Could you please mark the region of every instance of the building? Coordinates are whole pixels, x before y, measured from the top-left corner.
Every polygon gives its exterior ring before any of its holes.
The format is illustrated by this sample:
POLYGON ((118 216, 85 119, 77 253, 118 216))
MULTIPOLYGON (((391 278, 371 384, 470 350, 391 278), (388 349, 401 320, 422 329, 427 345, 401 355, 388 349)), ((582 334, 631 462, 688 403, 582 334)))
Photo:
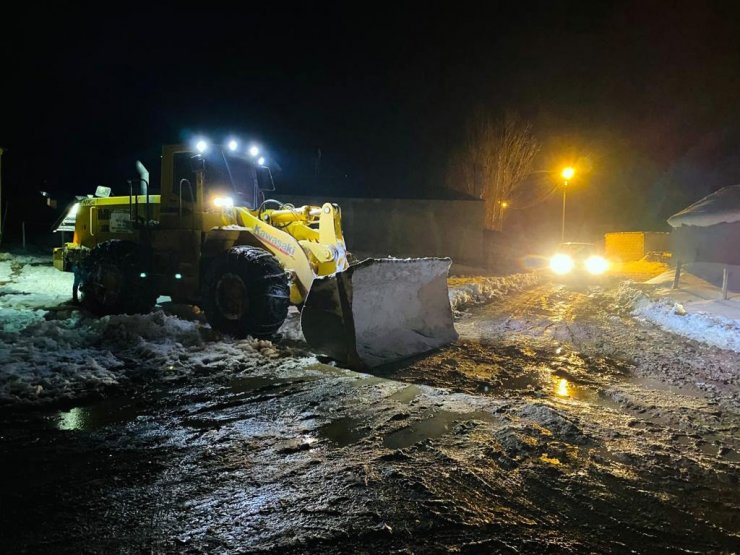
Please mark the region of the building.
POLYGON ((734 290, 740 290, 740 184, 723 188, 701 199, 668 219, 669 225, 673 228, 672 235, 673 256, 677 263, 677 269, 675 286, 677 286, 681 267, 690 268, 691 272, 711 282, 722 281, 723 291, 728 287, 734 290))

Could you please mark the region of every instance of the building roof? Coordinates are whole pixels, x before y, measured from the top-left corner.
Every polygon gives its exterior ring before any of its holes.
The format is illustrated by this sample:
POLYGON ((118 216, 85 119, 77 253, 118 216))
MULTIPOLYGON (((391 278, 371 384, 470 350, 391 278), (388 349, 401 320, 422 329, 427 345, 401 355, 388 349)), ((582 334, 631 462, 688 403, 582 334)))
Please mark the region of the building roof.
POLYGON ((705 227, 725 223, 740 222, 740 185, 734 185, 725 187, 703 198, 681 211, 670 217, 667 221, 672 227, 688 226, 705 227))

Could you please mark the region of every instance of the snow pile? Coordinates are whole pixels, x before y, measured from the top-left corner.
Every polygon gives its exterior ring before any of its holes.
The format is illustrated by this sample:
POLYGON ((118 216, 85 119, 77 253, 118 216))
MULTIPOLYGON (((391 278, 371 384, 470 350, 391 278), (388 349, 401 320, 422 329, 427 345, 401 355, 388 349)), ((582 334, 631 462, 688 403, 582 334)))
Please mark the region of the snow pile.
POLYGON ((663 328, 689 338, 722 348, 740 352, 740 319, 731 320, 704 312, 689 313, 682 305, 665 299, 655 302, 643 298, 637 304, 632 314, 657 324, 663 328))
POLYGON ((111 387, 122 386, 133 380, 172 380, 199 373, 237 372, 252 367, 273 366, 281 356, 271 342, 251 339, 239 340, 223 338, 193 314, 189 320, 176 317, 159 308, 147 315, 117 315, 90 319, 69 303, 73 276, 24 257, 0 261, 0 275, 6 278, 0 286, 0 404, 37 404, 75 399, 92 395, 111 387))
POLYGON ((669 271, 639 286, 633 282, 623 282, 615 292, 615 303, 622 312, 627 312, 640 319, 654 323, 662 328, 688 338, 721 348, 740 352, 740 295, 722 301, 718 288, 691 274, 682 275, 680 290, 672 290, 673 271, 669 271))
POLYGON ((450 303, 453 310, 460 311, 469 307, 490 302, 510 294, 538 285, 541 281, 541 274, 534 272, 497 277, 450 278, 448 282, 450 303))
POLYGON ((33 322, 20 333, 0 333, 0 403, 35 403, 77 398, 99 392, 111 386, 122 385, 132 379, 168 381, 188 376, 194 373, 236 371, 252 366, 262 366, 279 355, 272 343, 253 339, 235 340, 218 337, 208 326, 196 321, 185 321, 158 310, 146 315, 117 315, 94 319, 86 318, 76 311, 68 319, 33 322))

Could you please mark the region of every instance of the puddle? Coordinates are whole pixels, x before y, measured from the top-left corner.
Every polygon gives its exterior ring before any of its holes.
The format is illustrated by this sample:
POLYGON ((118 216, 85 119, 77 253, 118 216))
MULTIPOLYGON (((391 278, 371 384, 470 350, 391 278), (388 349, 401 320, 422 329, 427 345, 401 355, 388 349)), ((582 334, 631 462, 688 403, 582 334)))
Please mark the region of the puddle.
POLYGON ((408 404, 416 398, 421 392, 421 388, 415 385, 410 385, 394 393, 387 398, 404 404, 408 404))
POLYGON ((424 419, 413 423, 407 427, 393 432, 384 437, 383 443, 386 448, 399 449, 409 447, 423 440, 439 437, 452 431, 457 423, 473 420, 481 420, 494 423, 494 418, 487 412, 479 411, 468 413, 462 413, 446 411, 439 411, 424 419))
POLYGON ((508 391, 537 393, 563 400, 569 399, 601 405, 611 406, 610 402, 602 396, 596 388, 583 385, 546 370, 534 370, 525 374, 515 375, 501 375, 501 385, 487 389, 486 393, 508 391))
POLYGON ((318 429, 319 436, 328 440, 339 447, 350 445, 356 443, 368 435, 370 431, 367 427, 367 420, 363 419, 348 417, 343 417, 325 424, 318 429))
POLYGON ((308 365, 302 368, 305 371, 310 371, 320 373, 329 376, 350 377, 357 373, 351 370, 322 363, 319 362, 308 365))
POLYGON ((558 376, 552 376, 550 389, 554 397, 562 399, 573 399, 586 402, 598 404, 606 404, 606 400, 594 388, 580 385, 574 382, 558 376))
POLYGON ((129 398, 112 398, 93 405, 75 407, 71 409, 58 412, 48 418, 55 428, 64 431, 94 431, 115 424, 132 421, 150 409, 152 404, 150 399, 140 399, 134 402, 129 398))

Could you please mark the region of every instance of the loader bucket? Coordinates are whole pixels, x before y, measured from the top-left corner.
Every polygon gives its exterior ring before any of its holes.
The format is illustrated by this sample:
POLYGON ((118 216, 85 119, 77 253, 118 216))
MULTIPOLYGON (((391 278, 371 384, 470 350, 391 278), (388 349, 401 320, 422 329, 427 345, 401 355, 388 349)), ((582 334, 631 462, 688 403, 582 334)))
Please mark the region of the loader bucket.
POLYGON ((308 294, 301 313, 301 327, 307 342, 315 351, 343 362, 356 369, 365 369, 396 361, 440 347, 457 339, 448 295, 447 276, 452 261, 447 258, 392 259, 366 259, 333 276, 315 279, 308 294))

